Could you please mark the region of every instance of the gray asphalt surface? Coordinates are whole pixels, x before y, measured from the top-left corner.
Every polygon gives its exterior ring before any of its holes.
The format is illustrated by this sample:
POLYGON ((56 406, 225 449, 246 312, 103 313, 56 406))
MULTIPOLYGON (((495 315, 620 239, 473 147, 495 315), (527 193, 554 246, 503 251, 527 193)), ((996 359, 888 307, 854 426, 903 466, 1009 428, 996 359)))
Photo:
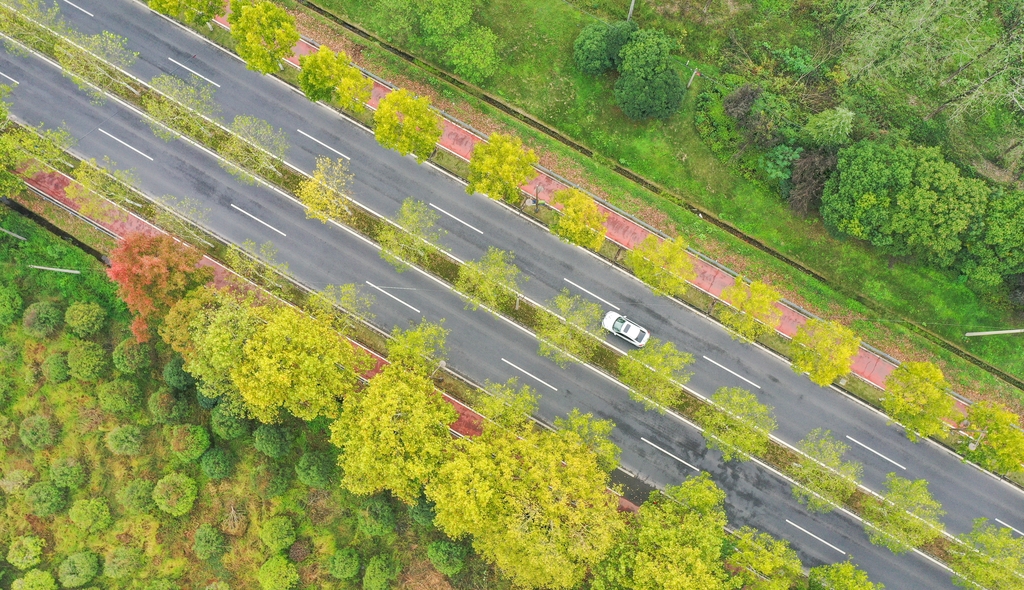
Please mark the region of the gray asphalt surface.
MULTIPOLYGON (((372 136, 323 107, 310 103, 280 82, 246 71, 240 61, 128 0, 75 2, 94 17, 60 3, 65 15, 78 29, 91 34, 105 29, 128 37, 130 47, 142 55, 132 71, 144 80, 163 73, 189 75, 169 57, 220 85, 216 95, 226 121, 241 113, 256 115, 287 131, 291 140, 288 160, 309 172, 317 155, 338 156, 312 138, 352 158, 355 199, 381 213, 391 216, 409 195, 436 205, 456 218, 442 214, 440 224, 450 232, 443 241, 460 259, 478 258, 490 245, 516 252, 518 265, 529 278, 524 291, 535 300, 547 299, 563 287, 593 297, 607 309, 616 306, 660 337, 695 355, 693 388, 707 396, 720 386, 742 386, 776 408, 780 438, 794 444, 814 427, 828 428, 852 446, 848 456, 865 464, 865 484, 877 490, 890 470, 904 477, 929 479, 932 491, 949 513, 945 520, 952 533, 968 530, 973 519, 987 516, 1024 530, 1020 492, 959 461, 931 443, 910 444, 897 426, 887 426, 884 417, 833 391, 816 387, 768 352, 732 341, 723 329, 695 313, 651 294, 638 282, 578 248, 568 246, 503 207, 479 195, 466 195, 460 185, 436 170, 379 148, 372 136)), ((411 271, 398 275, 378 258, 370 246, 339 230, 306 220, 300 208, 270 190, 240 186, 208 156, 180 141, 167 144, 153 137, 146 125, 109 102, 97 108, 49 66, 5 55, 0 71, 23 83, 14 93, 14 113, 23 119, 53 126, 64 120, 80 142, 79 152, 96 158, 108 155, 125 167, 133 167, 147 193, 197 198, 210 208, 208 226, 235 242, 272 240, 295 275, 313 286, 370 280, 406 303, 402 304, 375 290, 379 324, 403 325, 422 316, 435 321, 446 317, 453 366, 477 380, 503 380, 515 375, 542 393, 540 416, 548 422, 576 407, 615 421, 625 467, 658 486, 676 482, 694 471, 640 439, 644 438, 688 462, 710 471, 728 492, 731 520, 761 528, 793 542, 808 565, 839 559, 843 555, 785 522, 794 522, 853 555, 875 578, 891 587, 950 587, 946 573, 915 556, 897 558, 868 544, 859 526, 843 515, 813 516, 789 498, 788 484, 752 464, 722 464, 717 453, 706 451, 699 433, 676 420, 643 411, 619 387, 583 367, 562 369, 537 356, 534 338, 482 312, 471 313, 444 287, 411 271), (150 160, 100 132, 97 127, 154 159, 150 160), (232 205, 252 214, 286 236, 244 215, 232 205), (502 358, 557 389, 553 390, 502 360, 502 358)))

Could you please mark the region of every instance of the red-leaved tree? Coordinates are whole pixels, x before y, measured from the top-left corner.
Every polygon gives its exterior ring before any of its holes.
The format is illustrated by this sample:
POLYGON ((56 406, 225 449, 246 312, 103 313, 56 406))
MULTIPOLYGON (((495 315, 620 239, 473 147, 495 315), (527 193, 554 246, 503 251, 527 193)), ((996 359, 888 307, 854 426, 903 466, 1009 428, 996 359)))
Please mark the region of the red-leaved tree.
POLYGON ((196 267, 202 256, 200 252, 165 235, 152 236, 140 233, 127 234, 110 256, 111 265, 107 272, 108 276, 119 284, 119 294, 135 317, 131 329, 138 342, 144 342, 150 340, 151 332, 167 313, 172 305, 181 299, 191 290, 208 282, 212 277, 211 269, 196 267))

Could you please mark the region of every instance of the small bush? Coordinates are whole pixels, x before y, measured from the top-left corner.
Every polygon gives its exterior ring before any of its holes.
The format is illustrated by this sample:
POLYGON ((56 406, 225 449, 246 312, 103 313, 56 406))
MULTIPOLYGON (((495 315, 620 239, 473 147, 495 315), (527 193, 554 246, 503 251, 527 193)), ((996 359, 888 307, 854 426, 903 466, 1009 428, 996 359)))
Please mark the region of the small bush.
POLYGON ((186 416, 188 412, 188 404, 169 389, 161 388, 151 394, 147 401, 147 407, 155 422, 159 424, 173 424, 180 423, 186 416))
POLYGON ((116 428, 108 433, 105 438, 106 446, 113 454, 123 456, 136 456, 141 452, 143 444, 143 434, 139 427, 134 425, 124 425, 116 428))
POLYGON ((395 572, 390 560, 385 555, 375 555, 368 561, 365 573, 363 579, 363 590, 388 590, 391 586, 391 582, 395 576, 395 572))
POLYGON ((16 287, 11 284, 0 285, 0 327, 5 327, 14 322, 22 311, 23 301, 16 287))
POLYGON ((44 481, 34 484, 28 488, 25 494, 25 498, 33 514, 40 517, 48 517, 64 510, 67 505, 67 500, 64 492, 49 482, 44 481))
POLYGON ((103 327, 106 317, 106 312, 99 304, 88 302, 75 302, 69 306, 65 313, 64 319, 67 329, 80 338, 87 338, 99 332, 103 327))
POLYGON ((468 551, 467 547, 461 544, 443 540, 430 543, 428 547, 428 557, 437 571, 447 576, 452 577, 457 575, 464 569, 466 556, 468 551))
POLYGON ((200 466, 201 470, 206 477, 214 480, 227 478, 231 476, 234 470, 234 457, 226 450, 219 447, 210 447, 202 456, 200 460, 200 466))
POLYGON ((6 559, 9 564, 19 570, 27 570, 41 563, 43 550, 46 542, 38 536, 28 535, 16 537, 12 542, 8 550, 6 559))
POLYGON ((36 569, 27 572, 22 578, 14 581, 11 586, 11 590, 57 590, 57 584, 51 573, 36 569))
POLYGON ((86 474, 85 468, 81 461, 73 457, 64 457, 52 461, 50 467, 50 480, 56 487, 72 490, 76 490, 85 482, 86 474))
POLYGON ((302 455, 295 468, 298 480, 304 484, 313 488, 328 489, 336 480, 336 460, 333 453, 309 451, 302 455))
POLYGON ((98 555, 90 551, 82 551, 68 556, 60 565, 58 569, 58 578, 62 587, 67 588, 75 588, 83 586, 96 577, 99 572, 100 563, 98 555))
POLYGON ((19 429, 19 437, 22 443, 30 449, 38 451, 51 447, 56 443, 56 430, 51 422, 47 417, 37 414, 25 418, 21 423, 19 429))
POLYGON ((274 459, 280 459, 287 455, 291 449, 291 437, 285 428, 265 424, 259 426, 254 433, 254 447, 267 456, 274 459))
POLYGON ((277 497, 285 493, 290 485, 290 470, 269 459, 265 459, 257 463, 252 475, 252 486, 260 498, 266 500, 277 497))
POLYGON ((196 483, 191 477, 179 472, 175 472, 159 480, 153 490, 152 495, 154 502, 159 509, 173 516, 183 516, 191 511, 198 494, 198 488, 196 483))
POLYGON ((105 411, 120 417, 128 417, 140 408, 142 399, 141 391, 134 382, 122 379, 117 379, 98 386, 96 390, 100 408, 105 411))
POLYGON ((358 576, 360 569, 360 561, 358 552, 353 548, 349 547, 335 551, 328 559, 327 568, 329 575, 339 580, 351 580, 358 576))
POLYGON ((387 500, 379 496, 372 496, 363 500, 357 512, 358 528, 369 536, 383 536, 395 531, 395 518, 393 508, 387 500))
POLYGON ((62 353, 56 353, 47 357, 42 364, 41 369, 48 382, 52 384, 58 384, 66 382, 70 377, 70 373, 66 355, 62 353))
POLYGON ((115 348, 112 357, 113 363, 116 369, 123 374, 135 374, 146 369, 150 366, 150 360, 151 350, 148 344, 140 343, 133 337, 130 337, 120 342, 115 348))
POLYGON ((224 405, 218 405, 213 407, 210 413, 210 423, 211 429, 215 435, 225 440, 233 440, 242 436, 248 433, 248 423, 243 419, 236 416, 224 405))
POLYGON ((291 519, 286 516, 280 515, 271 518, 264 522, 259 534, 260 538, 270 551, 275 552, 281 551, 291 545, 296 540, 296 534, 294 525, 291 519))
POLYGON ((138 549, 122 546, 114 549, 105 556, 103 568, 103 575, 113 579, 124 579, 129 577, 141 568, 143 564, 143 553, 138 549))
POLYGON ((299 581, 299 575, 296 566, 290 562, 282 555, 277 555, 272 557, 261 566, 257 574, 257 578, 261 586, 262 590, 289 590, 297 585, 299 581))
POLYGON ((106 374, 108 369, 108 355, 101 345, 88 341, 77 341, 70 344, 67 360, 71 376, 83 381, 93 382, 98 380, 106 374))
POLYGON ((148 479, 133 479, 116 493, 116 500, 126 512, 137 514, 149 513, 155 505, 152 496, 154 487, 154 483, 148 479))
POLYGON ((204 560, 208 560, 218 557, 224 553, 226 549, 225 540, 223 534, 216 528, 207 522, 198 527, 194 534, 193 551, 198 558, 204 560))
POLYGON ((63 322, 63 314, 57 305, 48 301, 40 301, 29 306, 25 311, 22 322, 24 330, 29 336, 39 339, 47 338, 57 331, 63 322))
POLYGON ((167 432, 169 445, 176 456, 183 462, 187 463, 197 460, 210 446, 209 434, 204 427, 192 424, 170 426, 167 432))
POLYGON ((191 389, 195 386, 195 378, 183 368, 184 360, 180 355, 175 354, 169 362, 164 366, 163 373, 163 378, 167 386, 178 392, 184 392, 191 389))
POLYGON ((96 533, 108 528, 112 521, 108 504, 103 498, 94 498, 93 499, 79 500, 74 503, 69 511, 69 518, 76 526, 89 533, 96 533))

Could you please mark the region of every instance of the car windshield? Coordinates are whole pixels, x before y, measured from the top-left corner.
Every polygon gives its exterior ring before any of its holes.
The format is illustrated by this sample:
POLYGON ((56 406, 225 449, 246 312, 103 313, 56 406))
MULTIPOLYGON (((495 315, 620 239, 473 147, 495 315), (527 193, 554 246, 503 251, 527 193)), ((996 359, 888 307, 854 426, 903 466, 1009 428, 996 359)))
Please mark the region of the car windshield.
POLYGON ((626 323, 625 318, 619 317, 621 318, 616 319, 614 323, 613 324, 613 330, 617 331, 621 331, 624 324, 626 323))

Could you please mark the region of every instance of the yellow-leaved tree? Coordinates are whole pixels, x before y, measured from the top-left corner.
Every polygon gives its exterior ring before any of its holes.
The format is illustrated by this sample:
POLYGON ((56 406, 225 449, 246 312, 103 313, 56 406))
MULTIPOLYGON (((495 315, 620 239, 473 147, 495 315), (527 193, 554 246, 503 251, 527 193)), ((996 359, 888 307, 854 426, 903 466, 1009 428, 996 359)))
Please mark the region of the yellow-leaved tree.
POLYGON ((562 211, 552 227, 552 231, 564 241, 595 251, 599 250, 603 244, 606 231, 604 224, 607 216, 601 212, 596 202, 585 193, 577 189, 565 189, 556 192, 553 197, 553 203, 563 205, 562 211))
POLYGON ((432 154, 443 131, 440 118, 430 107, 430 99, 426 97, 416 97, 404 88, 390 92, 381 100, 374 115, 375 135, 379 144, 386 148, 396 150, 403 156, 412 153, 421 164, 432 154))

